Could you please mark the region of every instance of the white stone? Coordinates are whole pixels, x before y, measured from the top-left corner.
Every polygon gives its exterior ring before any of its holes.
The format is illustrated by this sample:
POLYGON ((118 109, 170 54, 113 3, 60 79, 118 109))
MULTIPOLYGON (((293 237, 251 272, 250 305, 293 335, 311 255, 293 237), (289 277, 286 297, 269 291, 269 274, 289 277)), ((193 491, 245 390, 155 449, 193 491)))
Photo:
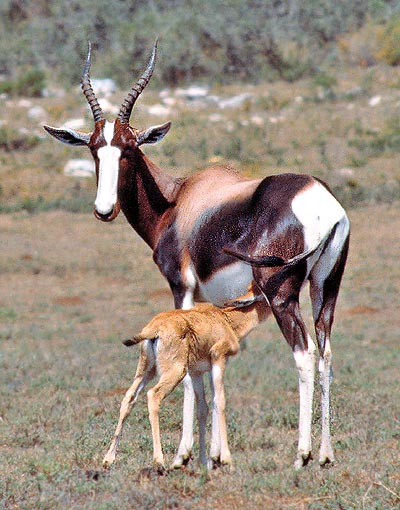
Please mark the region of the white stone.
POLYGON ((82 118, 75 118, 69 120, 64 123, 64 127, 71 129, 77 130, 82 129, 85 125, 85 120, 82 118))
POLYGON ((232 97, 227 99, 224 99, 220 100, 218 104, 221 109, 231 108, 235 108, 239 107, 246 101, 252 98, 252 94, 247 92, 245 92, 232 97))
POLYGON ((369 106, 373 107, 376 106, 381 103, 382 99, 382 97, 380 96, 372 96, 374 97, 370 98, 369 103, 368 101, 369 106))
POLYGON ((170 109, 167 107, 161 104, 155 104, 148 107, 147 110, 149 114, 157 116, 166 116, 170 114, 170 109))
POLYGON ((64 174, 68 176, 79 177, 91 177, 95 172, 95 166, 93 160, 83 159, 73 159, 68 161, 64 167, 64 174))
POLYGON ((178 97, 183 97, 190 100, 205 98, 208 94, 209 88, 205 86, 193 85, 185 89, 181 88, 176 89, 174 94, 178 97))
POLYGON ((92 79, 91 81, 93 90, 94 90, 97 97, 108 97, 116 92, 116 86, 115 81, 109 78, 104 78, 102 79, 92 79))

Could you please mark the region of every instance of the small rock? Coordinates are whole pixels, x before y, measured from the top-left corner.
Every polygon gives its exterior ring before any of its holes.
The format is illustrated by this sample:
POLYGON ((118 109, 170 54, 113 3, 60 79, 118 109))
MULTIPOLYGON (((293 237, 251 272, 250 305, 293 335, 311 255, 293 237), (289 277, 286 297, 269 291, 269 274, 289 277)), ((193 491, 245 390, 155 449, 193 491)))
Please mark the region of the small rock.
POLYGON ((116 86, 115 81, 109 78, 105 78, 103 79, 93 79, 91 80, 93 89, 98 97, 108 97, 115 93, 116 91, 116 86))
POLYGON ((64 167, 64 174, 68 176, 79 177, 91 177, 95 172, 95 166, 93 161, 85 159, 73 159, 68 161, 64 167))
POLYGON ((369 106, 373 107, 376 106, 381 103, 382 99, 382 97, 380 96, 372 96, 374 97, 370 98, 369 103, 368 101, 369 106))
POLYGON ((247 92, 240 94, 227 99, 220 100, 218 105, 222 109, 231 108, 235 108, 240 107, 243 103, 251 98, 252 98, 252 94, 247 92))

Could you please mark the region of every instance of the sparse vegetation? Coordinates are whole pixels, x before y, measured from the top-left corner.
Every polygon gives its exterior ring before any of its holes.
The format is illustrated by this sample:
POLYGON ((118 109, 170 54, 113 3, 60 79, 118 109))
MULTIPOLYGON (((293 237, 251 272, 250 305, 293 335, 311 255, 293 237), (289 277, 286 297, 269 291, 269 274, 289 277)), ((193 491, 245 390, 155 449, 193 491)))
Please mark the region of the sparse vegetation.
MULTIPOLYGON (((236 469, 232 474, 222 469, 207 473, 193 461, 185 470, 158 477, 151 471, 152 445, 144 394, 127 423, 117 462, 108 474, 101 469, 101 462, 115 428, 120 400, 130 381, 139 351, 125 349, 120 340, 138 331, 157 312, 173 307, 170 291, 156 269, 146 246, 130 229, 122 217, 114 225, 99 225, 92 216, 53 211, 30 216, 23 212, 0 216, 1 243, 0 270, 6 285, 0 286, 0 428, 2 461, 0 465, 0 506, 6 510, 134 508, 140 510, 159 508, 182 508, 193 510, 217 507, 226 510, 236 506, 248 510, 338 510, 383 510, 399 507, 398 417, 400 409, 396 396, 399 360, 398 343, 399 319, 400 246, 398 235, 399 223, 398 206, 374 206, 350 211, 353 230, 350 258, 339 300, 333 336, 334 371, 333 398, 333 438, 337 463, 329 469, 320 469, 316 461, 299 473, 291 467, 296 452, 298 408, 297 373, 291 353, 272 318, 261 326, 248 338, 245 349, 228 365, 226 379, 229 438, 236 469)), ((178 388, 164 404, 161 419, 166 459, 171 462, 180 438, 182 388, 178 388)), ((318 411, 315 417, 314 449, 319 445, 318 411)), ((316 410, 320 393, 316 391, 316 410)))
MULTIPOLYGON (((400 135, 399 116, 400 68, 398 62, 399 2, 379 0, 366 1, 253 2, 250 10, 246 2, 166 2, 6 0, 0 3, 0 255, 0 454, 0 507, 9 510, 203 509, 316 510, 382 510, 400 508, 398 401, 399 263, 400 135), (108 101, 119 106, 132 80, 142 70, 155 35, 161 35, 156 73, 134 111, 133 124, 140 129, 172 119, 172 128, 162 143, 144 149, 163 169, 178 176, 223 161, 254 177, 285 171, 311 173, 326 181, 351 213, 352 233, 350 256, 337 311, 333 339, 335 377, 333 389, 333 432, 338 464, 323 471, 314 463, 301 473, 292 470, 297 434, 297 375, 291 354, 272 319, 253 333, 243 350, 227 369, 228 434, 236 466, 234 474, 219 470, 209 473, 192 462, 186 470, 158 478, 151 470, 151 439, 144 397, 129 420, 116 466, 107 474, 99 468, 116 423, 119 401, 129 383, 132 351, 126 352, 119 341, 140 329, 155 313, 173 307, 170 292, 157 270, 144 243, 130 229, 121 216, 112 226, 96 223, 91 214, 96 179, 64 176, 63 167, 70 158, 91 157, 83 148, 64 147, 43 134, 42 123, 57 125, 80 118, 87 132, 93 127, 78 85, 88 37, 93 43, 92 77, 113 77, 121 88, 108 101), (209 84, 208 98, 204 102, 177 100, 173 87, 194 81, 209 84), (247 99, 236 107, 223 109, 210 97, 229 98, 248 92, 247 99), (151 114, 149 105, 165 106, 165 115, 151 114), (170 106, 158 92, 170 84, 170 106)), ((162 412, 163 441, 168 459, 172 459, 180 434, 182 390, 173 393, 162 412)))

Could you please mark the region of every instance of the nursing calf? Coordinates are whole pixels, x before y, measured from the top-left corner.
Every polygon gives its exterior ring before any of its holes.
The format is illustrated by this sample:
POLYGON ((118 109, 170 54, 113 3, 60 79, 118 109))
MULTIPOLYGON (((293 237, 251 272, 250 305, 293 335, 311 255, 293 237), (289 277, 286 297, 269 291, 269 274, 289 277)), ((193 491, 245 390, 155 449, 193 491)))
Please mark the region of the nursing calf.
MULTIPOLYGON (((155 468, 162 472, 165 468, 160 438, 159 419, 159 411, 161 403, 188 374, 192 378, 197 406, 197 415, 199 426, 200 460, 203 464, 207 464, 205 441, 206 422, 208 411, 202 377, 205 372, 211 372, 213 400, 212 419, 212 431, 209 467, 217 463, 231 465, 231 455, 228 446, 225 413, 225 400, 223 380, 227 357, 235 355, 239 349, 239 343, 269 312, 264 299, 259 300, 250 299, 251 304, 239 307, 218 308, 210 304, 199 304, 189 310, 176 310, 160 313, 149 322, 138 335, 124 342, 127 346, 142 343, 140 356, 134 380, 121 403, 119 421, 109 449, 103 461, 103 466, 108 467, 114 462, 124 423, 146 384, 158 374, 159 382, 147 392, 148 407, 153 439, 153 457, 155 468)), ((178 452, 172 467, 182 466, 181 452, 178 452)))

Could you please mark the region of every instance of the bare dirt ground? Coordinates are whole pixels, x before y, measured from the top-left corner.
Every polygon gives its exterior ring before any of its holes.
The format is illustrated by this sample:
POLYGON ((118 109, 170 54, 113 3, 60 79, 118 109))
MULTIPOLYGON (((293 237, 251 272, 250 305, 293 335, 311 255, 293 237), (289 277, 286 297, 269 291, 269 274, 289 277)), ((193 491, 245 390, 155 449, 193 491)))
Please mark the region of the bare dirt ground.
MULTIPOLYGON (((173 307, 169 290, 152 261, 150 251, 121 217, 112 225, 99 224, 91 215, 55 211, 31 215, 24 212, 0 215, 0 389, 0 504, 3 508, 40 509, 180 508, 187 509, 223 508, 298 509, 379 509, 400 508, 399 400, 400 264, 400 209, 398 204, 351 209, 352 233, 350 256, 336 315, 333 342, 335 381, 333 387, 333 430, 337 464, 322 471, 315 461, 301 473, 293 470, 297 436, 297 378, 292 357, 272 318, 253 332, 241 353, 232 361, 227 371, 229 437, 236 470, 231 473, 224 470, 207 473, 193 461, 186 470, 158 478, 151 471, 151 441, 144 395, 127 426, 115 467, 107 474, 101 470, 101 460, 115 426, 121 395, 129 384, 138 352, 123 348, 120 341, 136 331, 157 312, 173 307)), ((179 438, 182 390, 169 397, 162 415, 162 433, 167 460, 171 460, 179 438)), ((318 407, 314 425, 314 449, 319 445, 318 407)))

